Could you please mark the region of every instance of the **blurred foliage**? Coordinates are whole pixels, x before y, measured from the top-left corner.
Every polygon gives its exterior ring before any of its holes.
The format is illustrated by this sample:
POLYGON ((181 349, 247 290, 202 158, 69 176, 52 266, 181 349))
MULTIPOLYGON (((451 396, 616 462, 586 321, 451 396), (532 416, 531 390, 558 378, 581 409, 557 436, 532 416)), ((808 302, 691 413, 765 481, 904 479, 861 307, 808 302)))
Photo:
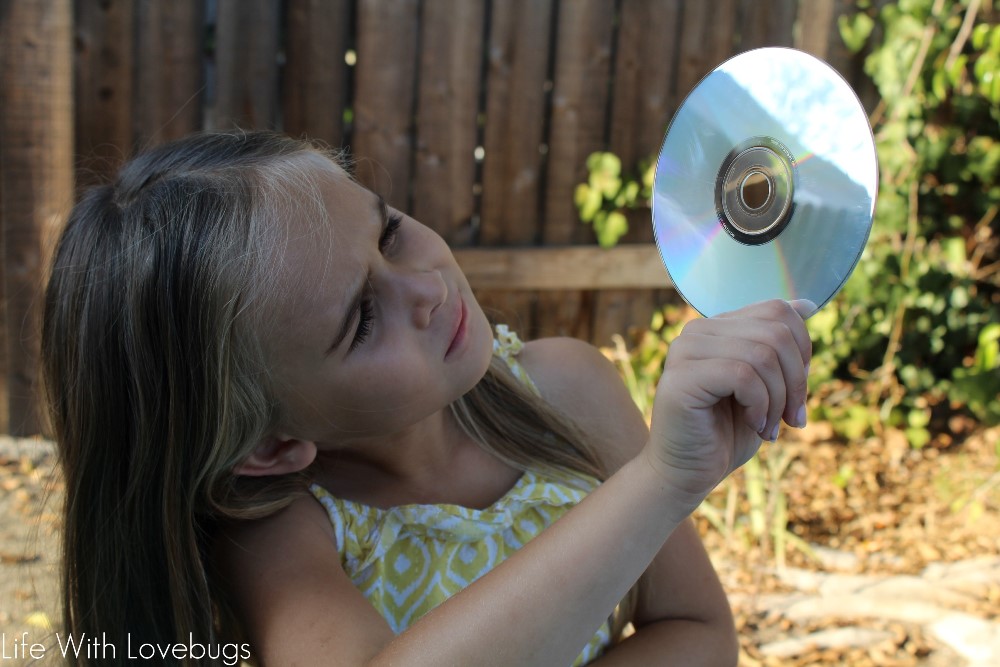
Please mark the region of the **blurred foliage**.
POLYGON ((575 190, 574 197, 582 222, 592 224, 599 244, 603 247, 613 247, 628 230, 628 224, 624 211, 648 206, 652 191, 655 162, 651 160, 641 163, 635 175, 623 173, 620 159, 611 152, 595 152, 588 157, 587 164, 589 175, 587 183, 579 184, 575 190))
MULTIPOLYGON (((904 0, 876 5, 859 0, 854 14, 840 18, 838 25, 845 44, 856 52, 866 51, 863 68, 879 90, 880 102, 871 117, 880 163, 880 188, 874 224, 866 250, 840 295, 807 322, 815 345, 809 380, 814 398, 811 417, 830 421, 841 435, 854 440, 888 427, 902 429, 913 447, 925 446, 958 413, 985 424, 1000 424, 1000 183, 1000 26, 992 3, 975 0, 904 0)), ((588 161, 592 180, 578 188, 577 204, 591 221, 627 206, 648 206, 647 171, 640 179, 627 179, 607 153, 588 161), (621 197, 627 183, 639 183, 639 198, 621 197)), ((688 313, 675 309, 659 314, 631 352, 630 371, 640 404, 648 402, 667 348, 688 313)))

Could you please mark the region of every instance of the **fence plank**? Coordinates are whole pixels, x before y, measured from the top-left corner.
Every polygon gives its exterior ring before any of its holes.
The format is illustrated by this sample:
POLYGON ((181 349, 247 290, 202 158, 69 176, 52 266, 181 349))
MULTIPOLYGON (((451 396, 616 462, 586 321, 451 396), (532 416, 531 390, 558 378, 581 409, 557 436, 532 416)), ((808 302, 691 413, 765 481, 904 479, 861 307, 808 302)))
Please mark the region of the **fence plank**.
MULTIPOLYGON (((675 68, 682 2, 678 0, 652 3, 641 0, 623 0, 621 5, 611 105, 610 150, 622 159, 623 168, 630 172, 636 170, 640 160, 656 157, 670 118, 671 85, 675 68)), ((655 306, 670 295, 650 290, 602 289, 595 295, 591 341, 605 344, 613 334, 627 331, 630 327, 648 325, 655 306)), ((648 211, 628 212, 629 230, 621 243, 653 242, 652 226, 648 211)), ((669 284, 657 257, 649 287, 663 287, 669 284)), ((610 271, 628 270, 622 265, 608 267, 610 271)))
MULTIPOLYGON (((514 0, 510 2, 492 4, 491 31, 488 51, 487 90, 479 242, 483 245, 511 244, 525 246, 535 244, 539 235, 542 156, 540 150, 543 139, 546 96, 545 87, 549 64, 549 44, 553 6, 551 0, 514 0)), ((537 295, 530 292, 476 290, 485 311, 495 320, 508 322, 525 336, 536 337, 534 308, 537 295)))
POLYGON ((357 55, 353 147, 357 160, 356 175, 360 182, 380 194, 393 206, 401 210, 409 210, 412 151, 412 110, 414 98, 417 50, 418 0, 360 0, 358 7, 357 55))
POLYGON ((452 245, 468 245, 472 236, 472 221, 475 205, 473 187, 476 177, 474 152, 477 142, 477 120, 479 109, 485 10, 485 0, 469 0, 459 3, 448 0, 424 0, 421 21, 422 29, 416 129, 416 147, 411 209, 416 218, 434 229, 452 245))
POLYGON ((591 152, 604 148, 611 52, 612 28, 614 21, 614 3, 609 0, 580 0, 561 4, 559 9, 555 67, 549 141, 545 211, 543 237, 546 243, 580 242, 593 239, 588 229, 580 224, 573 200, 573 192, 577 184, 586 179, 585 159, 591 152))
MULTIPOLYGON (((573 199, 574 187, 586 178, 585 159, 591 152, 605 148, 612 31, 614 24, 614 3, 609 0, 581 0, 559 5, 548 157, 543 236, 545 244, 582 242, 592 240, 592 232, 580 223, 573 199)), ((545 318, 537 323, 541 335, 568 335, 590 339, 590 295, 582 295, 578 300, 568 293, 557 297, 546 294, 539 295, 538 308, 545 318)))
POLYGON ((846 76, 850 73, 851 54, 840 39, 837 24, 837 17, 843 13, 851 3, 850 0, 810 0, 800 3, 799 13, 800 25, 800 36, 796 47, 812 54, 826 61, 846 76))
POLYGON ((203 90, 203 70, 204 0, 147 0, 138 4, 135 61, 134 137, 137 146, 145 147, 178 138, 202 128, 205 97, 203 90))
POLYGON ((685 2, 682 15, 682 27, 680 41, 680 50, 675 91, 676 108, 701 79, 734 53, 735 47, 736 14, 737 0, 717 0, 713 2, 685 2))
POLYGON ((798 0, 771 0, 763 4, 757 0, 741 0, 739 8, 740 15, 739 26, 739 51, 745 51, 756 48, 771 46, 793 46, 793 31, 798 0))
POLYGON ((618 155, 626 168, 633 168, 639 160, 655 155, 658 150, 671 115, 670 102, 670 88, 676 64, 676 47, 679 33, 681 1, 675 0, 652 3, 641 0, 622 0, 614 75, 614 92, 612 100, 612 120, 610 136, 610 149, 618 155))
POLYGON ((250 129, 265 129, 277 127, 279 5, 278 0, 219 0, 216 22, 216 71, 215 86, 216 98, 209 117, 209 128, 229 129, 235 126, 250 129))
POLYGON ((109 180, 132 149, 133 54, 134 11, 132 3, 99 3, 79 1, 75 3, 74 102, 74 130, 75 152, 78 160, 76 184, 78 188, 109 180))
POLYGON ((456 259, 474 289, 509 290, 599 290, 625 288, 661 288, 670 285, 655 244, 629 244, 606 249, 594 245, 526 248, 467 248, 454 250, 456 259))
POLYGON ((3 430, 16 435, 37 434, 43 427, 38 397, 37 374, 39 351, 40 286, 54 230, 71 204, 73 195, 72 40, 72 8, 70 0, 39 0, 30 3, 5 0, 0 5, 0 110, 0 191, 4 192, 0 217, 3 222, 3 255, 5 364, 6 402, 0 410, 3 430))
MULTIPOLYGON (((541 206, 542 146, 544 135, 546 96, 553 0, 512 0, 492 5, 489 39, 484 143, 485 153, 482 170, 479 243, 485 246, 502 245, 529 246, 537 243, 540 232, 541 206)), ((536 336, 534 311, 536 295, 525 292, 499 292, 481 291, 476 294, 484 308, 496 319, 509 322, 525 336, 536 336)))
POLYGON ((512 0, 492 5, 491 30, 488 48, 487 93, 484 138, 485 155, 483 165, 480 235, 480 243, 487 245, 507 244, 532 245, 539 237, 542 156, 540 150, 543 140, 545 105, 545 86, 549 61, 549 42, 552 14, 552 0, 512 0))
POLYGON ((281 99, 284 131, 293 136, 307 135, 333 146, 340 146, 343 142, 343 111, 347 102, 348 67, 345 61, 350 29, 350 8, 348 0, 289 0, 286 17, 285 43, 286 63, 283 71, 281 99))

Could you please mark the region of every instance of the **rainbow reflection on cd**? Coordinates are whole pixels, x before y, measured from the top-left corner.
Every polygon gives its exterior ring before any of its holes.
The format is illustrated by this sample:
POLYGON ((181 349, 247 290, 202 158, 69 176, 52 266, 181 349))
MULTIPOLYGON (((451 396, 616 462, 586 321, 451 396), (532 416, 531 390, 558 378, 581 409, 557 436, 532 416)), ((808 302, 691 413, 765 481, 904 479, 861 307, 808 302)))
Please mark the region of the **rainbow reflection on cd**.
POLYGON ((678 109, 667 131, 656 166, 652 207, 655 239, 663 262, 678 293, 701 314, 711 316, 767 299, 809 299, 821 307, 839 291, 861 256, 871 228, 878 185, 877 157, 868 118, 853 91, 835 70, 813 56, 788 48, 767 48, 746 52, 727 61, 703 79, 678 109))

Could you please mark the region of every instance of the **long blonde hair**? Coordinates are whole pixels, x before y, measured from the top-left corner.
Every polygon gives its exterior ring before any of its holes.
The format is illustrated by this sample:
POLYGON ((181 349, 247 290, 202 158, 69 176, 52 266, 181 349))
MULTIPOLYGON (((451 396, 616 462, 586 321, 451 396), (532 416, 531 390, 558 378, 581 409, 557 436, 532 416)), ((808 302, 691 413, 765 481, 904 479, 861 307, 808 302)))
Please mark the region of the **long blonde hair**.
MULTIPOLYGON (((302 478, 238 478, 231 472, 275 426, 278 412, 259 335, 263 328, 261 304, 276 296, 268 292, 282 226, 278 223, 291 192, 300 193, 307 178, 301 157, 321 154, 335 161, 337 157, 309 143, 268 132, 199 134, 151 150, 125 165, 114 182, 88 191, 73 210, 57 246, 45 297, 42 342, 44 384, 66 483, 63 583, 65 632, 105 637, 108 642, 122 646, 129 634, 133 643, 217 642, 222 593, 207 557, 220 522, 266 517, 290 503, 303 490, 302 478)), ((502 365, 494 364, 477 387, 452 407, 461 424, 484 447, 517 468, 584 473, 602 480, 607 473, 585 439, 571 424, 519 384, 502 365)), ((186 664, 213 664, 209 657, 186 664)), ((76 663, 90 664, 82 654, 76 663)))

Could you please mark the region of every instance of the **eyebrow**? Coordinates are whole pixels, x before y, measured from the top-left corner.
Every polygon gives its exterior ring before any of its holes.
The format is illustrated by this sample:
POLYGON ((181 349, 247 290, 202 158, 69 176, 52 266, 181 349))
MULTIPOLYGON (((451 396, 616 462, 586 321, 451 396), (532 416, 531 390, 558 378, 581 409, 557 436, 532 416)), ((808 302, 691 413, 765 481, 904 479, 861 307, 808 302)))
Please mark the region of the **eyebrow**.
MULTIPOLYGON (((367 274, 354 292, 353 296, 349 301, 349 306, 341 326, 326 353, 328 355, 334 352, 342 343, 349 333, 350 327, 359 312, 364 295, 364 286, 370 281, 367 274)), ((388 223, 389 215, 387 203, 381 195, 375 193, 375 200, 374 204, 375 212, 379 216, 380 228, 378 239, 382 237, 388 223)))

